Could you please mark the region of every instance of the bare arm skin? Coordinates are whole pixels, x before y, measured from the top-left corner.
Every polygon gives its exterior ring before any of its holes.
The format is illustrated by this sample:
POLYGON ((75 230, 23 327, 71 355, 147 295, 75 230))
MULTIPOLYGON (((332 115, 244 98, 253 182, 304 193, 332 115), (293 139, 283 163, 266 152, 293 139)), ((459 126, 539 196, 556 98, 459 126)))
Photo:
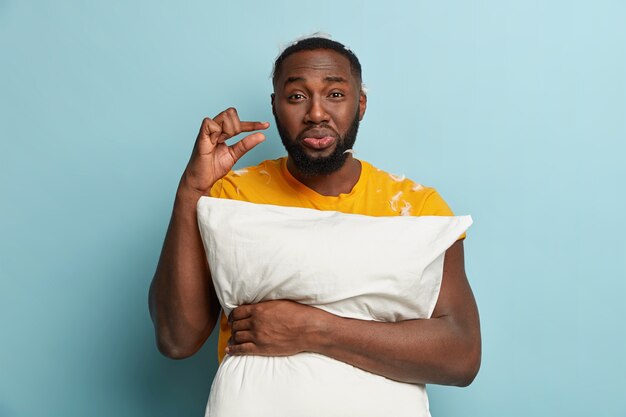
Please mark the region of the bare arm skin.
POLYGON ((267 128, 269 123, 240 121, 235 109, 229 108, 212 119, 204 118, 189 162, 182 176, 177 192, 172 215, 156 271, 149 291, 149 305, 151 317, 155 328, 157 346, 164 355, 173 358, 185 358, 196 352, 208 338, 220 314, 220 308, 211 279, 197 223, 196 204, 201 196, 208 195, 214 183, 228 173, 239 158, 266 138, 259 132, 248 135, 231 146, 225 145, 226 140, 242 132, 249 132, 267 128))
POLYGON ((319 353, 353 365, 362 369, 402 382, 467 386, 474 380, 480 366, 481 342, 478 310, 464 270, 463 241, 458 241, 446 252, 442 285, 437 303, 432 318, 388 323, 342 318, 316 308, 284 300, 241 306, 233 311, 230 318, 233 334, 227 352, 232 355, 252 354, 277 356, 288 355, 306 351, 319 353))

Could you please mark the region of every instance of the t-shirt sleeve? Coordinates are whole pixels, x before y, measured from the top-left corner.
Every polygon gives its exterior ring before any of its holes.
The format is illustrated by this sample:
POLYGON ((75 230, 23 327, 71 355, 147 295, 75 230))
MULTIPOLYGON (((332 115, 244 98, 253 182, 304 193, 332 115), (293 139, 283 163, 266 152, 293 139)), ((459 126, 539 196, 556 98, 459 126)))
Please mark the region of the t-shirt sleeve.
POLYGON ((215 182, 211 189, 209 193, 210 197, 220 198, 222 197, 223 187, 223 179, 219 179, 219 180, 215 182))
POLYGON ((241 199, 239 195, 239 191, 237 183, 232 175, 229 174, 223 177, 216 182, 211 189, 209 195, 212 197, 218 198, 233 199, 237 200, 241 199))
POLYGON ((452 216, 455 214, 453 212, 444 200, 436 190, 432 189, 432 190, 425 200, 420 213, 418 214, 421 216, 452 216))
MULTIPOLYGON (((433 189, 431 193, 427 196, 425 201, 419 214, 421 216, 454 216, 454 213, 445 201, 437 191, 433 189)), ((466 235, 464 232, 459 238, 458 240, 465 239, 466 235)))

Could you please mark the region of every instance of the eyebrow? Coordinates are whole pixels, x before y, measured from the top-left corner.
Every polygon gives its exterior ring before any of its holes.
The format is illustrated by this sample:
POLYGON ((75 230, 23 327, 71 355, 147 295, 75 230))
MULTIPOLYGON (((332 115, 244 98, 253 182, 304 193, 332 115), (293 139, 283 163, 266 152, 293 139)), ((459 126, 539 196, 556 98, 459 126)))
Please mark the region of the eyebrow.
MULTIPOLYGON (((328 76, 324 78, 325 83, 326 82, 333 83, 347 83, 346 79, 340 76, 328 76)), ((295 76, 297 77, 288 77, 284 84, 286 86, 287 84, 296 82, 301 81, 305 81, 305 77, 299 77, 295 76)))

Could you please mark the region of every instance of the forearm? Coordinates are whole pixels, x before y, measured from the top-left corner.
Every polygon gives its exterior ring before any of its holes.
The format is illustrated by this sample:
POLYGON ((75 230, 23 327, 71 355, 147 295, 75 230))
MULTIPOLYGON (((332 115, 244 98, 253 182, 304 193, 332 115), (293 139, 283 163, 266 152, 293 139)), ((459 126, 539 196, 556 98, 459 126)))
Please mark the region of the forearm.
POLYGON ((406 382, 466 386, 474 379, 480 366, 481 350, 480 324, 477 306, 464 270, 463 244, 459 240, 446 251, 442 281, 437 304, 431 318, 387 323, 347 319, 322 312, 317 323, 319 331, 312 334, 313 350, 377 374, 393 379, 406 382))
POLYGON ((177 193, 172 215, 155 275, 150 290, 150 310, 156 333, 158 347, 165 355, 177 358, 189 356, 197 351, 212 331, 219 314, 219 308, 211 280, 203 247, 197 224, 196 207, 200 194, 187 189, 181 184, 177 193))
POLYGON ((326 313, 318 323, 318 330, 312 338, 309 350, 337 359, 373 373, 403 382, 466 386, 474 379, 480 365, 480 332, 465 324, 457 323, 450 317, 403 321, 395 323, 387 323, 349 319, 336 316, 326 313))

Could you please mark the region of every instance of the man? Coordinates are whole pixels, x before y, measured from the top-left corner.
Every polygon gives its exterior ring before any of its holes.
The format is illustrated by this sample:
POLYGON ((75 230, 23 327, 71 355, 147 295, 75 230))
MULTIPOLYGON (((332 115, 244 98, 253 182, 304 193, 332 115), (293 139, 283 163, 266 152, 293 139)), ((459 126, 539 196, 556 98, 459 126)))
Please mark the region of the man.
MULTIPOLYGON (((367 99, 362 87, 361 68, 357 57, 340 43, 324 38, 309 38, 291 45, 276 59, 271 102, 278 131, 289 156, 232 173, 231 168, 242 155, 264 140, 264 134, 254 131, 267 129, 270 123, 241 121, 235 109, 229 108, 212 119, 204 119, 189 162, 178 187, 171 220, 150 292, 150 308, 160 351, 171 358, 184 358, 196 352, 207 339, 220 316, 220 309, 212 283, 197 224, 196 203, 203 195, 262 203, 313 208, 371 215, 453 215, 435 190, 385 173, 353 157, 350 151, 356 138, 359 122, 365 114, 367 99), (228 146, 225 141, 242 132, 255 132, 228 146)), ((220 354, 282 356, 307 351, 325 355, 397 381, 466 386, 475 378, 480 364, 480 334, 477 308, 464 271, 463 242, 461 238, 446 251, 441 289, 432 318, 389 323, 356 320, 339 317, 286 299, 236 307, 229 318, 222 317, 220 331, 220 354)))

